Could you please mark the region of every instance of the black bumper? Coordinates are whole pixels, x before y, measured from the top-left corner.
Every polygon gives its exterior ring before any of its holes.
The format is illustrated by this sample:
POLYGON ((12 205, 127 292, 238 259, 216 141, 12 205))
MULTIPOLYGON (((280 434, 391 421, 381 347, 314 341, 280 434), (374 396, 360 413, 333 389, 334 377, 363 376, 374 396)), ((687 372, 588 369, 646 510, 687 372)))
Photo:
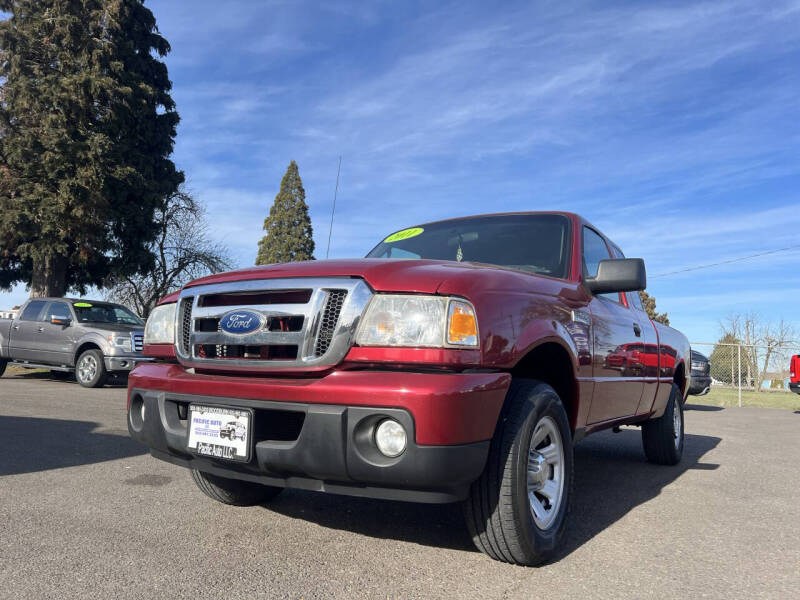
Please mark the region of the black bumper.
POLYGON ((135 389, 129 393, 134 400, 128 419, 128 428, 132 438, 148 446, 154 457, 182 466, 223 476, 276 486, 369 497, 435 503, 460 501, 466 497, 470 483, 478 478, 484 467, 490 441, 451 446, 424 446, 415 444, 414 423, 410 413, 402 409, 393 409, 317 404, 305 404, 187 395, 135 389), (196 456, 186 449, 187 433, 186 406, 196 403, 254 409, 253 444, 250 463, 237 463, 196 456), (370 432, 386 416, 395 419, 405 427, 408 434, 408 447, 398 458, 386 458, 373 447, 370 432), (144 404, 144 420, 131 417, 140 409, 138 396, 144 404))
POLYGON ((691 383, 688 394, 698 396, 707 394, 710 389, 711 383, 711 377, 709 376, 696 375, 692 374, 691 379, 691 383))
POLYGON ((795 393, 800 394, 800 382, 795 383, 789 382, 789 390, 795 393))

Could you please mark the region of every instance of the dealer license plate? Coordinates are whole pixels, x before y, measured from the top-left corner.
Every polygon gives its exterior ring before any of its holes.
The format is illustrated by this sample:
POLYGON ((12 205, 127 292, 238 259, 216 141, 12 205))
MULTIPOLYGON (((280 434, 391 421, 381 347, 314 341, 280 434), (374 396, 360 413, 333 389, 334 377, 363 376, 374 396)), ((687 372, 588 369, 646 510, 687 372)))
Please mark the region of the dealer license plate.
POLYGON ((189 408, 189 432, 187 446, 190 451, 198 455, 220 459, 245 462, 250 461, 250 436, 252 420, 252 410, 246 409, 191 404, 189 408))

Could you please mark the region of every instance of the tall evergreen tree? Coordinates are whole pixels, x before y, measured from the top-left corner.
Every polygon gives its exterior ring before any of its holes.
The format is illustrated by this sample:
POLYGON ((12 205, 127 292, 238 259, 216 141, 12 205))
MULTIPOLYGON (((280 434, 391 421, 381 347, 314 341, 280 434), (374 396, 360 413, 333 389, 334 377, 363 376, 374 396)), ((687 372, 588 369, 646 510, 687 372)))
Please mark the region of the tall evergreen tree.
POLYGON ((264 221, 263 229, 266 233, 258 244, 259 248, 256 260, 257 265, 309 260, 313 260, 314 244, 312 227, 305 198, 305 193, 296 162, 292 159, 281 182, 280 190, 276 196, 268 217, 264 221))
POLYGON ((163 58, 170 50, 168 42, 159 34, 153 14, 138 0, 1 0, 0 5, 11 17, 0 23, 0 207, 0 287, 6 288, 19 281, 30 285, 32 295, 64 295, 67 289, 82 291, 89 285, 101 285, 109 275, 124 276, 147 271, 153 262, 149 246, 155 236, 154 211, 160 201, 174 193, 184 178, 170 159, 179 118, 170 94, 171 84, 163 58))
POLYGON ((667 325, 671 324, 670 323, 667 313, 656 313, 656 302, 655 298, 651 296, 644 291, 638 291, 644 308, 651 320, 667 325))

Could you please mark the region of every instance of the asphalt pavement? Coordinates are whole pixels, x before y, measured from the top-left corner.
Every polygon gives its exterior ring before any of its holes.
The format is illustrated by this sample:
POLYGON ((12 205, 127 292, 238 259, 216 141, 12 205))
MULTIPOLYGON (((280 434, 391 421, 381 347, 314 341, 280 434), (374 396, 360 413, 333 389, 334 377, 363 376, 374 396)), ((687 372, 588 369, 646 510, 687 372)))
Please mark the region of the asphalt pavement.
POLYGON ((575 499, 567 542, 557 560, 538 568, 522 568, 495 562, 473 549, 457 505, 417 505, 287 490, 268 506, 248 508, 223 507, 199 493, 184 469, 153 459, 126 434, 124 386, 87 391, 76 384, 33 374, 0 378, 0 598, 416 598, 800 598, 800 414, 771 409, 698 407, 686 411, 686 448, 683 463, 674 467, 652 466, 644 460, 638 428, 592 435, 576 447, 575 499))

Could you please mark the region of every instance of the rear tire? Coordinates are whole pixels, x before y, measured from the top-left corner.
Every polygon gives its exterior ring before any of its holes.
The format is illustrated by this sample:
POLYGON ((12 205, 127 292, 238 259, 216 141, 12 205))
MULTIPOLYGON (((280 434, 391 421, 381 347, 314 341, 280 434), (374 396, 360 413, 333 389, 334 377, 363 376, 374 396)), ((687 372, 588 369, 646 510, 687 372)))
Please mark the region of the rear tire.
POLYGON ((108 376, 105 366, 103 354, 99 349, 91 349, 82 353, 78 359, 75 372, 78 383, 82 386, 88 388, 98 388, 104 385, 108 376))
POLYGON ((684 415, 682 399, 680 389, 677 384, 673 383, 669 399, 664 414, 658 418, 648 420, 642 424, 642 438, 644 450, 648 461, 656 464, 669 465, 675 465, 681 461, 684 445, 684 415))
POLYGON ((4 360, 0 360, 0 376, 1 378, 6 369, 7 365, 7 361, 4 360))
POLYGON ((572 439, 567 414, 557 393, 548 385, 532 380, 513 380, 507 395, 502 415, 491 443, 486 466, 480 478, 472 484, 469 497, 463 505, 466 524, 477 548, 495 560, 529 566, 540 564, 554 555, 564 535, 571 498, 574 469, 572 439))
POLYGON ((192 477, 197 486, 205 495, 223 504, 235 506, 251 506, 265 503, 273 499, 284 490, 280 487, 268 486, 246 481, 227 478, 193 469, 191 471, 192 477))

